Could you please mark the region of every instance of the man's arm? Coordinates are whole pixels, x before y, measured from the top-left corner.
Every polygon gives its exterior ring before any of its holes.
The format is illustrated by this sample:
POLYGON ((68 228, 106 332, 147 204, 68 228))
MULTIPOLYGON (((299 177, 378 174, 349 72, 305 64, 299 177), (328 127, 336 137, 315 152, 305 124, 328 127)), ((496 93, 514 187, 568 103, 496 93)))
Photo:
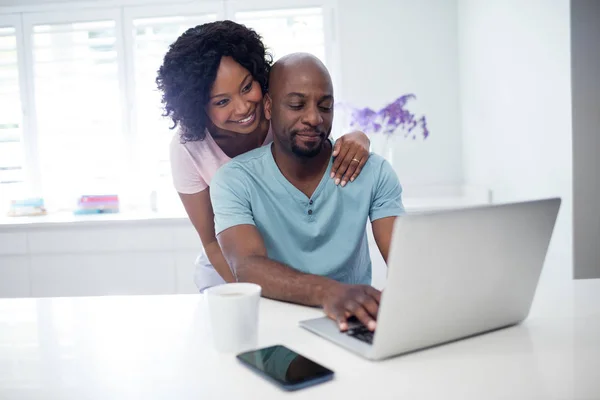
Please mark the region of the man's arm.
POLYGON ((217 238, 227 261, 232 268, 238 281, 256 283, 262 287, 262 295, 269 298, 311 306, 322 306, 326 314, 338 323, 341 330, 347 330, 347 317, 354 315, 366 326, 374 330, 380 296, 380 292, 368 285, 349 285, 321 276, 302 273, 286 265, 268 258, 262 237, 254 225, 247 224, 230 227, 218 234, 217 238))
POLYGON ((384 260, 387 264, 392 235, 393 231, 394 223, 397 217, 393 216, 390 217, 382 218, 374 221, 372 224, 372 229, 375 241, 384 260))
POLYGON ((254 216, 252 209, 252 182, 248 179, 247 172, 239 168, 233 162, 219 169, 213 178, 210 192, 215 218, 215 230, 220 248, 237 281, 257 283, 262 287, 262 293, 265 297, 312 306, 323 305, 323 293, 330 291, 335 286, 339 284, 335 281, 324 277, 302 273, 286 265, 269 259, 267 253, 262 236, 255 225, 254 216))
POLYGON ((396 218, 405 213, 402 201, 402 188, 398 178, 390 164, 384 159, 376 176, 376 184, 370 210, 370 216, 374 238, 381 254, 387 264, 394 225, 396 218))
POLYGON ((274 299, 312 306, 319 306, 323 304, 323 294, 336 285, 336 281, 320 276, 302 273, 286 265, 268 258, 262 237, 255 226, 247 224, 230 227, 219 234, 217 238, 226 260, 232 268, 238 281, 255 283, 261 285, 263 296, 274 299))

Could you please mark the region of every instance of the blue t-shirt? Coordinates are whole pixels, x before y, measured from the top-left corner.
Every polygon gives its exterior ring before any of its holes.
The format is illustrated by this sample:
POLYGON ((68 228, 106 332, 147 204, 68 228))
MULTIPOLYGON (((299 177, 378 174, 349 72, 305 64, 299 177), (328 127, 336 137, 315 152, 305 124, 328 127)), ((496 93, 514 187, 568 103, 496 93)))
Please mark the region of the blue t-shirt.
POLYGON ((404 214, 401 197, 402 189, 398 179, 390 164, 384 158, 372 153, 356 180, 343 187, 336 186, 330 177, 332 160, 313 195, 309 198, 287 180, 276 165, 270 146, 263 146, 235 158, 220 168, 214 176, 210 188, 211 200, 215 216, 215 228, 216 234, 236 225, 248 224, 256 226, 263 238, 269 258, 285 264, 302 272, 324 276, 344 283, 357 284, 371 284, 371 264, 366 229, 367 218, 372 220, 404 214))

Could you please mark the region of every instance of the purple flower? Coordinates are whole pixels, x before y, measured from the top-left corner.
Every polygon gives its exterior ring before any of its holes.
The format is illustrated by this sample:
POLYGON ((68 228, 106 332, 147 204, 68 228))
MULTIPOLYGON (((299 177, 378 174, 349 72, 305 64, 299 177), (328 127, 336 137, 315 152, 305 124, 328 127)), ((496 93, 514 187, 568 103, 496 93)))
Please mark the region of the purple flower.
POLYGON ((377 133, 381 129, 381 125, 376 122, 377 113, 369 108, 365 108, 361 109, 355 109, 351 111, 351 117, 352 119, 351 126, 355 127, 359 127, 365 132, 369 131, 377 133))
POLYGON ((359 129, 368 134, 376 133, 380 133, 391 135, 401 129, 404 133, 405 138, 410 136, 415 140, 418 133, 413 130, 418 129, 425 140, 429 135, 426 118, 425 116, 418 117, 414 114, 405 108, 407 102, 416 98, 415 94, 405 94, 383 108, 377 112, 369 108, 358 109, 349 106, 351 118, 350 126, 359 129))

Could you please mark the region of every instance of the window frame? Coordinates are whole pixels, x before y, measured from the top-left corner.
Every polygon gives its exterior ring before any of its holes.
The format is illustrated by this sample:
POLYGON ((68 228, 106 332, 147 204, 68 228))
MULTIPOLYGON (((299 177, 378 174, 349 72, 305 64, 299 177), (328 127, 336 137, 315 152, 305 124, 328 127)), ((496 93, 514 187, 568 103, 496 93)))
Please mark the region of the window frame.
POLYGON ((5 27, 12 27, 15 31, 19 92, 21 111, 21 148, 23 164, 21 167, 23 171, 24 183, 29 192, 38 187, 40 179, 37 166, 37 144, 35 134, 35 126, 34 122, 35 111, 32 107, 30 93, 30 87, 28 79, 26 49, 26 43, 22 18, 22 14, 0 14, 0 26, 5 27))

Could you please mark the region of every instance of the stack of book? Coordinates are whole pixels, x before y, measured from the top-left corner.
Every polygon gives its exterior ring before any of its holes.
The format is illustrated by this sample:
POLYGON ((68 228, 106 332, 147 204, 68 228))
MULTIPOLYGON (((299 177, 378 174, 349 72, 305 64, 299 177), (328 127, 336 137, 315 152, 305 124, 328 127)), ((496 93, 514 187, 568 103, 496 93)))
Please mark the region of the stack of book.
POLYGON ((84 195, 79 198, 77 208, 73 213, 77 215, 86 214, 115 213, 119 213, 119 200, 117 195, 84 195))
POLYGON ((47 212, 44 206, 44 200, 41 198, 27 198, 29 199, 14 200, 10 202, 10 207, 7 215, 10 217, 33 216, 46 215, 47 212))

